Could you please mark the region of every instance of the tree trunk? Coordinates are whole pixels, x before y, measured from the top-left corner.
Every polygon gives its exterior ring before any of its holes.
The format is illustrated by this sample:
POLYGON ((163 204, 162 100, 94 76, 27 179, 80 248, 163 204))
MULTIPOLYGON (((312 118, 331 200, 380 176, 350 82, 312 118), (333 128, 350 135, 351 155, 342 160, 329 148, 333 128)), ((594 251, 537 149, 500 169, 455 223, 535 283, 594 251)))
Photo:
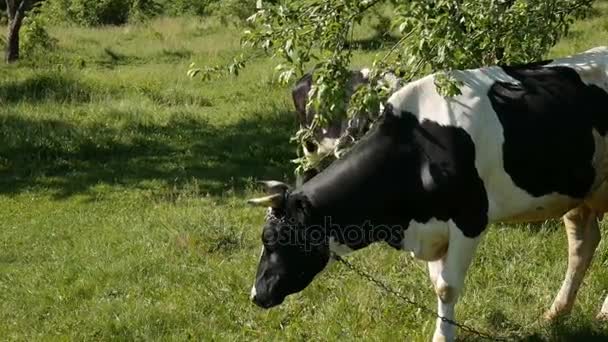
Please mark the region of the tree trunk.
POLYGON ((14 19, 10 21, 8 33, 6 50, 5 59, 7 63, 11 63, 19 59, 19 32, 21 25, 21 20, 14 19))
POLYGON ((14 0, 7 0, 7 10, 9 17, 9 25, 5 57, 5 61, 10 64, 19 58, 19 34, 28 4, 29 0, 21 0, 18 7, 15 6, 14 0))

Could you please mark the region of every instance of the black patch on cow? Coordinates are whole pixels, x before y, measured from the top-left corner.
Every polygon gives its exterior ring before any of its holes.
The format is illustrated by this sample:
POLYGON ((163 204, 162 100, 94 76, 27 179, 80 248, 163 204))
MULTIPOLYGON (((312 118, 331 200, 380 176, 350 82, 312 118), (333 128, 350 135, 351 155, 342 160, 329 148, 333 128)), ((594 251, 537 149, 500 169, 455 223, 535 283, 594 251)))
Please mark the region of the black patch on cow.
POLYGON ((419 148, 420 159, 424 163, 428 163, 428 168, 433 184, 425 185, 423 193, 426 201, 422 202, 418 214, 414 213, 414 219, 419 222, 426 222, 433 217, 443 221, 451 219, 463 232, 466 237, 477 237, 485 228, 488 222, 488 200, 485 188, 475 166, 475 146, 469 134, 463 128, 450 126, 442 126, 432 121, 423 121, 416 130, 415 141, 419 148), (422 217, 420 213, 426 213, 427 217, 422 217))
POLYGON ((373 242, 381 240, 396 248, 401 248, 403 233, 412 219, 423 224, 434 218, 443 221, 453 220, 466 237, 477 237, 487 226, 488 199, 485 189, 475 167, 475 148, 471 137, 462 128, 440 125, 431 121, 419 122, 413 114, 403 111, 399 116, 393 115, 393 109, 388 105, 381 119, 374 127, 345 157, 332 163, 328 168, 295 191, 304 193, 311 203, 312 221, 326 228, 339 241, 354 249, 362 248, 373 242), (422 172, 429 172, 431 183, 422 181, 422 172))
POLYGON ((605 135, 608 128, 608 117, 605 113, 608 102, 608 94, 598 86, 584 84, 575 70, 563 66, 547 67, 533 65, 524 67, 502 67, 506 73, 520 82, 518 83, 497 82, 489 89, 488 96, 503 127, 505 141, 503 145, 504 168, 516 185, 532 195, 537 197, 555 192, 575 198, 583 198, 589 191, 595 176, 592 160, 594 152, 594 142, 591 129, 596 129, 601 135, 605 135))

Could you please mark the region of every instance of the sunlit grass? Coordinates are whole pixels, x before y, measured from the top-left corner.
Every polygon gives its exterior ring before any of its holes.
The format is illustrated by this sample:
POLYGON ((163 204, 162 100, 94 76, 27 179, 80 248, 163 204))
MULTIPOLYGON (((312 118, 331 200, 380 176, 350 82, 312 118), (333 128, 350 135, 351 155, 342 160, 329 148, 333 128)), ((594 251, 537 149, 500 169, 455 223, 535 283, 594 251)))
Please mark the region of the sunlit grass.
MULTIPOLYGON (((192 19, 158 19, 149 24, 92 29, 52 27, 51 34, 59 40, 59 47, 42 59, 0 69, 0 336, 13 340, 187 340, 326 340, 351 339, 428 341, 435 325, 432 317, 381 292, 338 264, 333 266, 302 293, 289 298, 283 306, 266 312, 250 304, 248 297, 260 249, 259 237, 264 211, 244 205, 247 197, 259 193, 252 181, 272 178, 291 179, 295 152, 288 139, 295 129, 289 90, 274 83, 272 60, 254 60, 239 78, 230 77, 204 83, 186 78, 187 67, 193 61, 200 65, 226 62, 238 49, 238 30, 220 24, 192 19)), ((581 292, 572 316, 556 326, 544 326, 538 318, 550 304, 561 283, 566 263, 566 238, 558 221, 539 226, 499 226, 491 228, 473 264, 458 312, 459 320, 494 334, 518 333, 532 340, 606 339, 608 331, 593 319, 608 289, 607 248, 603 241, 581 292)), ((424 264, 380 244, 352 255, 352 260, 432 309, 436 304, 424 264)), ((608 36, 608 15, 602 1, 599 15, 575 26, 573 33, 551 52, 551 56, 570 54, 603 44, 608 36)), ((365 66, 376 52, 358 52, 354 63, 365 66)))

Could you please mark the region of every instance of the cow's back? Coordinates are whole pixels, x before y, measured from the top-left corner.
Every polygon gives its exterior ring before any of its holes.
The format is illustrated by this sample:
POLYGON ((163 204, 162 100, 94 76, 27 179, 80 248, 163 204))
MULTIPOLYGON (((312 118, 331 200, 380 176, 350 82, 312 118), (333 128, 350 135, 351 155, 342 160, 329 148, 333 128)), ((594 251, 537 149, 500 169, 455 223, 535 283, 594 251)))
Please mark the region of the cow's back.
POLYGON ((608 55, 607 48, 597 48, 582 54, 567 58, 516 67, 492 67, 454 72, 454 77, 461 82, 461 95, 445 99, 436 92, 434 74, 409 84, 393 95, 389 102, 401 111, 417 116, 419 122, 433 121, 443 126, 461 127, 469 134, 475 145, 475 165, 488 194, 488 217, 490 221, 521 221, 540 220, 559 216, 584 201, 591 202, 602 211, 608 210, 608 185, 604 184, 608 174, 608 154, 606 134, 608 127, 608 79, 606 75, 608 55))

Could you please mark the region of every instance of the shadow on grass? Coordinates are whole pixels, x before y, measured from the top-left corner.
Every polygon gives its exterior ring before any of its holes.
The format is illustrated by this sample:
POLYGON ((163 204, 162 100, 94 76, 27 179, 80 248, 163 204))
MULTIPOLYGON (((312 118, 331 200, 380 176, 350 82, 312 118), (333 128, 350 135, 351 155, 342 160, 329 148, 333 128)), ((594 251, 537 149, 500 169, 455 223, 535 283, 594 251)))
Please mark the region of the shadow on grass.
MULTIPOLYGON (((527 333, 525 328, 509 321, 502 313, 494 313, 490 323, 493 327, 494 332, 489 334, 497 338, 505 338, 510 341, 540 342, 559 341, 608 341, 608 325, 593 319, 584 319, 580 317, 571 317, 552 324, 533 329, 534 333, 528 329, 527 333), (523 328, 524 333, 510 333, 513 332, 522 331, 523 328)), ((465 333, 457 340, 464 341, 487 341, 487 339, 470 334, 465 333)))
POLYGON ((90 101, 93 91, 88 85, 77 80, 65 74, 54 72, 44 72, 25 79, 0 83, 0 104, 4 101, 9 103, 22 102, 31 102, 35 103, 44 101, 67 102, 86 102, 90 101))
POLYGON ((195 179, 198 191, 202 194, 219 195, 229 190, 240 193, 252 179, 265 178, 283 178, 292 174, 293 165, 288 161, 294 157, 294 147, 289 142, 289 137, 295 129, 291 114, 278 111, 268 114, 254 113, 248 118, 231 125, 221 126, 212 125, 207 122, 182 115, 176 115, 165 125, 133 124, 117 127, 109 127, 100 123, 93 125, 75 125, 66 121, 50 120, 30 120, 15 116, 0 117, 0 194, 17 193, 35 188, 49 189, 58 199, 89 192, 91 187, 100 184, 120 185, 128 187, 146 187, 146 181, 160 181, 177 188, 195 179))
POLYGON ((77 79, 69 72, 52 71, 31 75, 23 79, 0 82, 0 102, 15 103, 23 102, 32 103, 50 102, 63 103, 87 103, 109 96, 122 97, 134 94, 146 97, 156 104, 167 106, 188 105, 206 107, 212 106, 211 101, 202 95, 183 92, 179 90, 165 87, 160 83, 151 83, 140 85, 134 85, 130 87, 101 85, 93 82, 84 82, 77 79))
POLYGON ((603 326, 599 323, 594 321, 578 321, 576 322, 566 322, 556 323, 546 327, 546 331, 543 335, 538 333, 523 337, 521 340, 526 342, 565 341, 608 341, 608 331, 607 326, 603 326))
POLYGON ((97 64, 109 68, 113 68, 117 66, 122 66, 129 65, 140 64, 144 63, 144 59, 137 56, 127 55, 113 50, 109 47, 106 47, 95 62, 97 64))

